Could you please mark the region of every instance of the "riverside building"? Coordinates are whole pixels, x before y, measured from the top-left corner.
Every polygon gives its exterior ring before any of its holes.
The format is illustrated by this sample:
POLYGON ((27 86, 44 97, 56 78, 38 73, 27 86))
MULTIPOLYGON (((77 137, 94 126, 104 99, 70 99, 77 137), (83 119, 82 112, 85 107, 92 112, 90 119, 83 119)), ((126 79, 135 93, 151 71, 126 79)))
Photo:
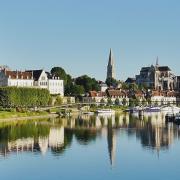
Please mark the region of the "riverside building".
POLYGON ((13 71, 6 69, 4 69, 0 71, 0 86, 3 87, 28 87, 37 88, 48 89, 51 95, 52 94, 56 95, 58 94, 62 96, 64 96, 64 85, 63 80, 62 80, 58 77, 54 76, 51 74, 42 70, 38 70, 20 71, 13 71))

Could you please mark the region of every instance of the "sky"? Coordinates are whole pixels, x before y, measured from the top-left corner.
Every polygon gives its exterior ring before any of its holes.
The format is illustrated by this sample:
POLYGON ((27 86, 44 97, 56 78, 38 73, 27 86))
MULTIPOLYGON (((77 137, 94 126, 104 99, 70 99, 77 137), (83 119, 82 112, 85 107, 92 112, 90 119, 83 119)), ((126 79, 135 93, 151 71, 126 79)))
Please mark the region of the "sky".
POLYGON ((149 66, 155 63, 158 55, 160 65, 168 65, 176 75, 180 75, 180 4, 180 0, 0 0, 0 65, 7 65, 12 69, 16 70, 35 69, 42 69, 49 70, 55 66, 63 67, 66 71, 74 77, 86 74, 100 80, 105 80, 109 53, 110 48, 112 48, 116 65, 116 75, 117 79, 125 80, 128 77, 133 77, 138 73, 142 66, 149 66))

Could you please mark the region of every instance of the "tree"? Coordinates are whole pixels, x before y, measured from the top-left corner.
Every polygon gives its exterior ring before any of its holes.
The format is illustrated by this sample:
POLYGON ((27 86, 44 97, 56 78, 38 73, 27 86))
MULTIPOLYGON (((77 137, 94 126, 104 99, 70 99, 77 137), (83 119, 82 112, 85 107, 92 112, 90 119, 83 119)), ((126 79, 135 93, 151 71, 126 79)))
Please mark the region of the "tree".
POLYGON ((120 105, 120 101, 119 98, 116 98, 115 103, 115 105, 119 106, 120 105))
POLYGON ((99 91, 100 89, 98 82, 93 78, 88 77, 90 76, 84 75, 82 76, 81 76, 75 79, 75 84, 78 85, 83 86, 83 87, 85 91, 86 92, 93 91, 91 90, 99 91))
POLYGON ((65 95, 70 95, 71 93, 71 89, 73 85, 73 82, 72 77, 68 74, 67 73, 66 80, 65 91, 65 95))
POLYGON ((67 96, 71 96, 71 95, 75 96, 79 96, 83 94, 85 93, 83 92, 88 92, 93 90, 98 91, 100 90, 100 87, 97 80, 86 75, 81 76, 75 79, 72 79, 71 75, 67 74, 65 70, 61 67, 53 67, 51 70, 51 74, 55 75, 56 76, 60 77, 60 79, 64 80, 64 84, 65 94, 67 96))
POLYGON ((114 104, 113 103, 111 98, 108 98, 107 104, 110 105, 114 104))
POLYGON ((63 99, 59 96, 56 97, 55 105, 61 105, 63 103, 63 99))
POLYGON ((100 102, 102 106, 103 105, 105 104, 105 99, 103 97, 100 102))
POLYGON ((130 89, 136 92, 137 90, 138 92, 138 85, 136 84, 130 84, 129 87, 130 89))
POLYGON ((84 87, 80 85, 72 85, 71 90, 71 95, 76 96, 76 97, 80 95, 84 94, 84 87))
POLYGON ((158 106, 158 101, 156 99, 155 104, 155 106, 158 106))
POLYGON ((51 74, 59 77, 63 80, 64 80, 64 85, 68 84, 67 83, 67 79, 68 79, 67 75, 65 71, 62 67, 53 67, 51 70, 51 74))
POLYGON ((152 103, 151 98, 149 98, 147 99, 148 105, 152 105, 152 103))
POLYGON ((125 99, 124 97, 122 103, 124 107, 125 105, 126 107, 127 103, 126 97, 125 99))
POLYGON ((118 85, 118 81, 116 79, 112 78, 107 78, 106 80, 106 84, 110 87, 111 86, 116 87, 118 85))
POLYGON ((141 102, 139 98, 135 98, 134 100, 135 106, 139 106, 141 102))
POLYGON ((122 84, 122 89, 127 90, 129 90, 129 84, 128 84, 124 82, 122 82, 121 86, 122 84))
POLYGON ((14 87, 1 87, 0 90, 0 106, 7 108, 21 107, 25 107, 25 108, 29 107, 42 106, 47 106, 50 100, 50 95, 48 90, 46 89, 30 88, 18 87, 20 88, 14 87))
POLYGON ((136 106, 135 105, 135 102, 133 98, 130 98, 129 102, 129 106, 132 107, 136 106))
POLYGON ((142 101, 142 105, 145 106, 147 105, 147 103, 146 99, 143 99, 142 101))
POLYGON ((139 90, 146 90, 147 92, 148 88, 147 86, 144 82, 142 85, 141 83, 138 87, 139 90))

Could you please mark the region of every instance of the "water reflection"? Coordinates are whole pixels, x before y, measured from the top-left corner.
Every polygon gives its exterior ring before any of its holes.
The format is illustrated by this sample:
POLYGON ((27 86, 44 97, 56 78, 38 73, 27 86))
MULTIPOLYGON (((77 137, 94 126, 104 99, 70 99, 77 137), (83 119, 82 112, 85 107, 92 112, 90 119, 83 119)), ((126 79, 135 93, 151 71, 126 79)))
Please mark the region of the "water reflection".
POLYGON ((151 150, 159 153, 159 151, 168 150, 170 146, 175 139, 179 139, 179 127, 173 124, 165 124, 165 115, 161 113, 154 113, 152 114, 147 114, 140 120, 138 116, 134 115, 125 114, 108 116, 92 116, 84 115, 67 119, 59 119, 30 122, 7 124, 1 124, 0 129, 0 155, 7 158, 10 154, 21 153, 25 152, 45 155, 49 152, 56 156, 62 155, 65 151, 70 148, 73 141, 76 141, 78 144, 87 146, 92 142, 96 141, 97 138, 105 138, 107 141, 107 147, 109 154, 110 161, 111 165, 114 165, 116 156, 116 149, 118 141, 122 133, 130 137, 136 137, 138 141, 142 146, 146 150, 151 150))

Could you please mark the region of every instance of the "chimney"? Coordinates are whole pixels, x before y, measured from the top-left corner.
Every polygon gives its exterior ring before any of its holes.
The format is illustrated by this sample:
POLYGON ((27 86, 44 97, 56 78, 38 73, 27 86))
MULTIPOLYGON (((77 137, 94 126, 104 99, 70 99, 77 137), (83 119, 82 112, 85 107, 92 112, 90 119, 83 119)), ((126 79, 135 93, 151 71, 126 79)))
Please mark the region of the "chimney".
POLYGON ((16 69, 16 79, 18 79, 18 71, 16 69))
POLYGON ((33 70, 32 73, 32 78, 30 79, 33 79, 33 70))

